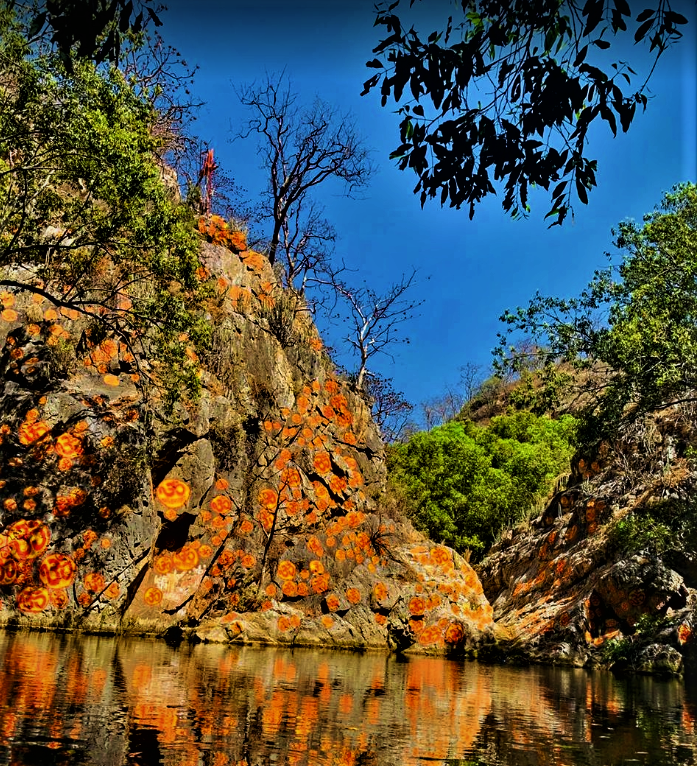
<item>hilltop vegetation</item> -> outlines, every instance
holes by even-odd
[[[470,549],[476,559],[491,545],[500,531],[523,518],[535,504],[551,490],[557,477],[568,469],[575,447],[576,420],[568,414],[557,420],[523,411],[494,417],[486,427],[470,421],[452,421],[429,431],[416,433],[406,443],[393,445],[389,450],[388,465],[395,490],[402,495],[407,509],[415,524],[436,540],[447,544],[460,551]]]
[[[200,312],[201,284],[198,278],[200,240],[194,229],[194,215],[163,181],[162,140],[156,134],[157,113],[147,92],[139,93],[118,68],[80,58],[67,67],[63,56],[40,43],[30,43],[27,18],[3,5],[0,18],[0,290],[34,296],[36,301],[49,300],[56,312],[71,312],[88,320],[87,334],[95,343],[112,336],[127,347],[129,371],[138,376],[140,384],[155,384],[170,401],[185,391],[195,396],[200,388],[191,346],[204,345],[210,331]],[[74,348],[64,348],[65,354],[74,356]]]

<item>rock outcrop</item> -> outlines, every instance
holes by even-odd
[[[602,444],[595,459],[578,459],[567,490],[558,493],[540,516],[505,534],[477,569],[486,595],[493,607],[501,641],[498,650],[518,659],[574,665],[602,665],[642,672],[682,673],[682,659],[695,663],[694,632],[697,625],[697,580],[686,540],[660,540],[660,551],[648,531],[651,517],[646,509],[659,508],[665,515],[673,507],[688,508],[694,494],[695,474],[676,449],[680,413],[676,410],[637,425],[635,431],[650,432],[652,444],[634,434],[613,445]]]
[[[345,383],[339,380],[298,297],[280,288],[265,257],[246,248],[242,234],[232,232],[203,241],[200,278],[211,287],[207,310],[214,329],[212,346],[201,361],[201,401],[176,407],[173,417],[163,419],[152,389],[144,393],[140,376],[149,363],[116,337],[94,338],[80,315],[19,291],[0,293],[0,575],[1,625],[147,634],[194,635],[203,640],[401,649],[426,652],[471,651],[493,630],[492,612],[472,567],[450,549],[430,543],[404,523],[381,515],[377,502],[384,485],[383,447],[366,403]]]

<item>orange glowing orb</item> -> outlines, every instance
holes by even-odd
[[[162,602],[163,596],[162,592],[159,588],[155,587],[151,587],[146,590],[144,594],[144,602],[149,606],[157,606]]]
[[[16,604],[18,609],[23,612],[28,613],[39,613],[45,610],[50,605],[50,595],[47,588],[26,587],[17,595]]]
[[[72,558],[59,553],[55,553],[48,556],[42,561],[39,572],[39,576],[42,584],[50,589],[58,589],[65,588],[71,585],[74,581],[77,569],[76,565]]]
[[[49,590],[50,597],[50,601],[51,605],[57,609],[63,609],[68,605],[69,601],[69,597],[67,593],[63,588],[58,590]]]
[[[37,520],[23,520],[16,521],[8,528],[7,534],[10,539],[9,547],[11,555],[19,561],[30,560],[37,558],[46,550],[50,541],[51,533],[48,527]]]
[[[26,422],[20,425],[19,430],[19,439],[21,444],[26,445],[31,444],[40,439],[48,433],[50,429],[47,423],[43,421],[39,421],[37,422]]]
[[[173,554],[173,563],[176,570],[182,572],[189,571],[195,568],[199,562],[199,554],[193,547],[186,545],[178,553]]]
[[[103,590],[105,586],[105,580],[102,574],[97,572],[91,572],[86,575],[84,579],[84,586],[86,590],[94,592],[99,592]]]
[[[55,449],[56,453],[65,458],[75,458],[82,455],[83,450],[81,441],[69,433],[64,433],[57,438],[55,444]]]
[[[221,495],[218,496],[214,497],[210,504],[211,509],[216,512],[222,515],[225,515],[230,512],[232,508],[232,502],[228,497]]]
[[[9,585],[14,583],[19,572],[19,568],[16,562],[12,559],[8,559],[2,564],[0,564],[0,585]]]
[[[181,508],[188,502],[191,491],[189,485],[179,479],[173,478],[163,480],[156,490],[157,499],[166,507],[175,510]]]

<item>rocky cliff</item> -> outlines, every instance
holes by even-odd
[[[210,287],[206,310],[214,329],[211,346],[199,363],[203,395],[197,403],[179,406],[165,419],[156,392],[139,385],[149,363],[116,337],[95,337],[76,311],[63,309],[18,290],[1,293],[0,339],[0,624],[10,626],[197,636],[206,640],[356,647],[379,647],[426,652],[471,651],[493,631],[492,610],[471,567],[450,549],[430,543],[400,521],[381,515],[378,502],[384,483],[383,448],[366,403],[337,376],[298,297],[281,290],[265,257],[246,248],[243,234],[229,231],[219,218],[201,221],[202,246],[200,279]]]
[[[693,416],[683,404],[636,422],[621,438],[601,443],[595,454],[577,460],[567,489],[557,494],[541,515],[504,535],[477,570],[504,640],[501,647],[509,658],[576,665],[602,665],[642,672],[680,673],[685,663],[697,666],[697,654],[693,637],[697,623],[697,557],[695,553],[693,500],[697,481],[690,445]]]

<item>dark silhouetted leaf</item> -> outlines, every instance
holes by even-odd
[[[642,22],[646,20],[655,16],[655,10],[650,9],[646,9],[638,14],[636,18],[636,22]]]
[[[635,42],[639,42],[644,38],[646,34],[653,24],[653,18],[649,19],[639,26],[634,36]]]

